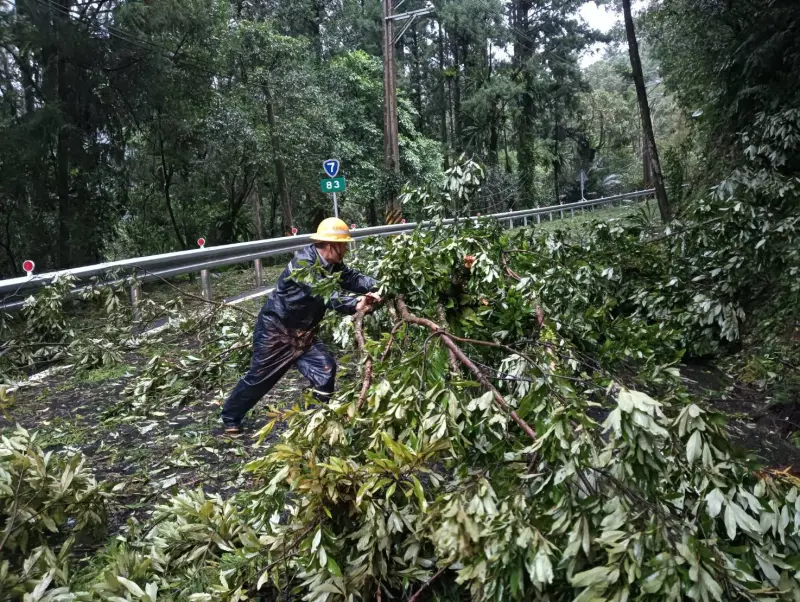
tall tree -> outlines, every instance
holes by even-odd
[[[623,12],[632,72],[641,114],[645,148],[645,157],[649,159],[650,170],[655,188],[657,201],[661,218],[665,224],[671,220],[671,212],[655,139],[645,83],[631,9],[631,0],[622,0]]]

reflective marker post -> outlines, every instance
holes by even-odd
[[[210,274],[208,269],[203,269],[200,271],[201,281],[201,285],[202,297],[207,300],[210,301],[212,297],[211,286]],[[200,237],[197,242],[200,248],[203,249],[206,242],[205,238]]]
[[[261,259],[259,258],[254,260],[255,285],[259,289],[263,284],[263,275]]]
[[[130,294],[133,318],[134,323],[140,321],[140,316],[139,305],[141,300],[142,294],[142,288],[140,282],[136,282],[131,285]]]
[[[23,269],[26,273],[27,280],[33,278],[33,272],[35,268],[35,263],[31,260],[25,260],[22,265]]]

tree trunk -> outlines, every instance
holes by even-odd
[[[312,18],[311,28],[312,40],[314,45],[317,61],[321,63],[323,59],[323,43],[321,31],[321,26],[325,18],[325,7],[324,0],[315,0],[314,5],[314,15]]]
[[[533,0],[516,0],[514,7],[514,20],[517,33],[514,46],[514,61],[517,69],[522,75],[524,89],[519,100],[520,108],[517,124],[517,156],[520,190],[526,205],[535,203],[534,194],[534,182],[535,160],[533,149],[534,131],[533,133],[534,105],[532,91],[534,83],[528,64],[533,54],[532,41],[534,37],[530,32],[529,15]]]
[[[70,267],[71,261],[71,252],[70,237],[73,219],[69,191],[69,134],[67,105],[68,101],[67,68],[67,62],[63,53],[63,31],[67,22],[67,16],[55,16],[57,55],[56,59],[58,111],[60,119],[57,134],[56,157],[56,189],[58,201],[58,257],[59,267],[63,268]],[[62,0],[58,3],[64,10],[69,11],[69,0]]]
[[[505,161],[505,167],[506,173],[510,174],[512,173],[512,169],[510,161],[509,149],[507,133],[507,119],[505,113],[505,106],[503,106],[502,113],[501,127],[502,129],[504,151]]]
[[[368,222],[370,226],[379,226],[378,217],[376,205],[374,196],[370,194],[367,210],[367,216]]]
[[[173,173],[172,168],[167,167],[160,115],[159,116],[159,144],[161,161],[162,177],[162,188],[169,217],[174,231],[179,244],[183,250],[188,249],[188,238],[184,239],[178,226],[173,209],[171,194],[171,180]]]
[[[271,93],[267,92],[268,99],[266,104],[268,124],[270,128],[270,133],[274,158],[274,164],[276,175],[276,179],[278,194],[280,199],[284,231],[287,232],[293,227],[293,218],[291,202],[289,197],[284,164],[280,148],[279,136],[276,130],[276,121],[273,103],[271,97]]]
[[[425,125],[423,113],[422,88],[422,73],[418,33],[417,26],[411,25],[412,37],[412,42],[413,72],[412,70],[414,100],[416,109],[418,114],[417,119],[417,128],[420,133],[424,133]]]
[[[497,110],[496,101],[493,101],[492,105],[489,109],[490,113],[488,161],[488,164],[492,166],[497,166],[499,163],[499,130],[498,123],[499,119]]]
[[[555,112],[554,116],[555,118],[553,156],[553,173],[554,195],[554,204],[560,204],[560,192],[559,188],[560,168],[561,166],[559,153],[560,151],[559,141],[560,131],[558,105],[556,102]]]
[[[270,237],[276,237],[276,218],[278,202],[274,190],[271,190],[271,199],[270,222]]]
[[[632,16],[630,0],[622,0],[626,32],[633,76],[642,117],[646,150],[645,155],[649,155],[651,172],[656,191],[656,197],[662,222],[666,223],[670,221],[671,217],[669,202],[663,178],[653,130],[651,115],[649,107],[640,57]]]
[[[440,21],[438,27],[438,55],[440,71],[439,93],[440,109],[440,133],[444,156],[444,170],[449,169],[448,125],[447,124],[447,112],[448,103],[445,84],[445,74],[446,68],[444,50],[445,45],[443,27]]]
[[[461,95],[461,69],[460,36],[457,32],[453,39],[453,64],[454,68],[453,89],[453,110],[454,134],[453,145],[457,152],[463,151],[462,128]],[[459,24],[456,21],[456,29]]]
[[[257,182],[253,188],[252,193],[251,191],[253,206],[253,214],[256,238],[260,240],[265,238],[264,234],[262,218],[262,199],[260,190],[260,186]]]

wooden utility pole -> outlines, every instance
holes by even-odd
[[[647,95],[632,15],[630,0],[622,0],[625,24],[632,70],[639,105],[641,113],[644,137],[644,145],[643,154],[645,158],[649,156],[650,164],[650,172],[656,192],[656,197],[662,222],[667,223],[671,218],[671,213],[656,145]]]
[[[399,174],[399,149],[396,88],[396,68],[393,19],[394,13],[394,0],[382,0],[383,8],[383,56],[384,78],[384,148],[386,173],[390,175]],[[385,207],[387,213],[395,209],[397,202],[397,192],[395,182],[393,178],[386,192]]]
[[[386,210],[388,214],[397,208],[397,183],[400,171],[396,76],[395,45],[416,18],[432,13],[434,9],[430,4],[424,8],[399,14],[394,13],[394,0],[382,0],[383,26],[384,103],[384,141],[385,167],[387,174],[392,179],[386,193]],[[394,32],[394,22],[404,20],[405,24],[396,36]]]

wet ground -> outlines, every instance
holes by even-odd
[[[218,493],[226,497],[247,485],[247,477],[240,472],[246,462],[264,451],[257,447],[254,435],[267,421],[264,411],[267,404],[289,404],[302,401],[305,383],[298,373],[290,372],[254,410],[246,423],[247,431],[241,437],[233,438],[224,436],[219,418],[222,396],[215,392],[191,400],[185,406],[153,411],[146,416],[120,413],[108,417],[109,411],[123,400],[123,390],[157,349],[154,345],[126,354],[124,365],[109,369],[100,369],[81,374],[61,373],[46,379],[43,384],[21,389],[14,394],[12,403],[0,418],[0,431],[7,434],[17,423],[26,429],[39,431],[39,445],[44,449],[63,453],[82,452],[87,458],[98,481],[107,481],[117,494],[109,507],[109,533],[120,532],[131,515],[143,520],[157,503],[182,489],[201,487],[208,493]],[[187,339],[179,348],[187,349],[193,342]],[[230,388],[236,383],[232,377]]]
[[[781,469],[789,467],[795,472],[800,472],[800,448],[792,442],[791,437],[794,432],[800,431],[800,399],[787,403],[770,403],[764,393],[751,386],[737,382],[710,364],[695,364],[683,368],[682,373],[688,380],[690,389],[706,398],[707,404],[728,417],[728,428],[732,441],[744,450],[754,455],[767,467]]]

